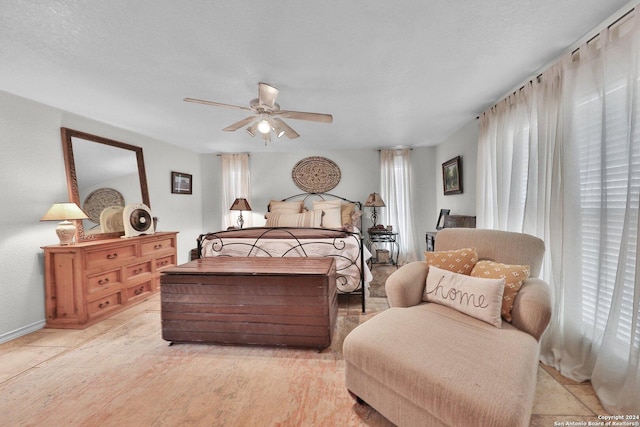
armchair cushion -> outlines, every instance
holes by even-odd
[[[490,261],[483,260],[476,263],[471,272],[471,276],[486,278],[503,278],[505,281],[505,286],[502,304],[502,316],[506,321],[511,322],[512,318],[511,313],[516,296],[523,283],[530,275],[530,267],[527,265],[511,265]]]
[[[501,327],[501,318],[502,298],[505,287],[505,282],[504,278],[494,279],[489,279],[454,273],[446,270],[431,266],[428,273],[423,299],[428,302],[437,303],[454,309],[499,328]]]
[[[435,252],[424,252],[425,260],[429,266],[433,266],[461,274],[469,275],[478,260],[478,255],[475,248],[465,248],[461,249]]]

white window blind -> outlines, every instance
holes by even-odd
[[[624,78],[618,76],[604,83],[605,90],[600,91],[594,86],[590,93],[584,93],[574,111],[574,135],[580,145],[577,158],[580,182],[580,194],[579,219],[582,231],[580,244],[582,280],[582,318],[586,337],[603,336],[613,301],[614,289],[617,279],[623,286],[617,337],[621,342],[630,344],[637,349],[640,342],[640,333],[631,334],[638,319],[638,314],[633,312],[633,303],[636,271],[638,218],[638,189],[640,185],[640,130],[629,125],[638,119],[631,121],[629,115],[633,114],[639,116],[637,82],[631,81],[631,88]],[[623,248],[623,237],[626,242]]]

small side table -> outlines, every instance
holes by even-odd
[[[368,250],[374,255],[372,248],[373,244],[380,243],[384,244],[388,244],[390,249],[390,263],[396,266],[398,262],[399,250],[399,244],[397,240],[398,234],[397,232],[390,231],[379,229],[381,230],[373,230],[369,229],[368,232],[369,237],[366,243]],[[379,262],[375,256],[373,258],[373,262],[375,263]]]

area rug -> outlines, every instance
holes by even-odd
[[[189,344],[170,345],[161,338],[160,311],[143,311],[123,325],[6,382],[0,388],[0,411],[3,425],[62,426],[362,426],[390,426],[389,422],[368,406],[356,404],[344,386],[344,362],[342,358],[342,342],[349,331],[384,308],[383,304],[370,304],[366,315],[355,310],[339,313],[333,344],[324,350]]]
[[[385,284],[387,277],[397,270],[396,266],[389,264],[373,264],[372,268],[372,272],[373,280],[369,283],[370,296],[375,297],[386,298]]]

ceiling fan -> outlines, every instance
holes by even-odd
[[[258,133],[262,134],[265,144],[271,140],[271,130],[279,138],[284,135],[291,139],[301,136],[281,119],[284,118],[303,120],[325,123],[332,123],[333,117],[329,114],[316,113],[285,110],[281,110],[279,104],[275,102],[279,92],[278,89],[268,84],[262,82],[258,84],[258,98],[250,101],[249,107],[245,107],[191,98],[184,98],[184,101],[240,110],[251,112],[254,114],[228,126],[222,130],[227,131],[234,131],[248,124],[246,131],[253,137]]]

